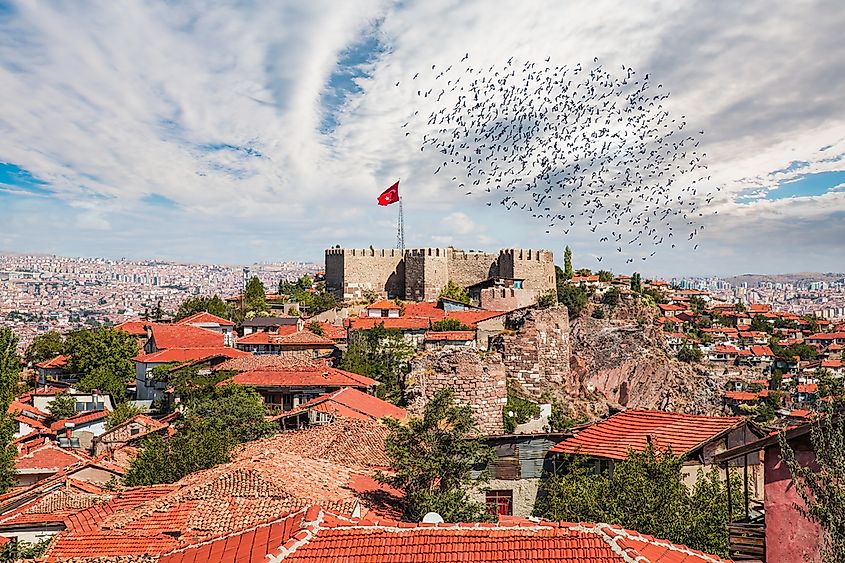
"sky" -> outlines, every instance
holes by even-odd
[[[150,258],[223,263],[293,260],[322,261],[325,247],[394,247],[398,206],[377,207],[376,196],[401,177],[406,247],[449,246],[485,250],[513,247],[550,248],[560,261],[564,245],[572,246],[576,266],[629,272],[625,256],[598,244],[585,226],[547,234],[543,224],[472,197],[432,171],[432,156],[419,152],[419,140],[401,127],[414,111],[427,112],[416,95],[416,86],[432,78],[430,68],[457,64],[466,54],[474,65],[502,65],[509,58],[563,65],[588,64],[597,57],[606,68],[632,67],[662,83],[671,94],[667,108],[704,132],[701,143],[718,196],[707,205],[698,248],[663,249],[637,269],[647,275],[716,275],[845,270],[845,51],[841,46],[845,7],[841,1],[656,2],[440,0],[400,1],[132,2],[0,2],[0,250],[105,257]]]

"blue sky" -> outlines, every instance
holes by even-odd
[[[627,4],[608,2],[383,1],[327,2],[140,2],[117,5],[77,1],[32,3],[0,2],[0,250],[115,257],[145,257],[233,263],[289,259],[321,261],[325,246],[390,246],[394,243],[396,208],[375,206],[375,196],[401,177],[408,245],[490,249],[514,246],[545,247],[560,255],[565,244],[571,245],[580,264],[625,270],[627,254],[616,255],[584,229],[547,233],[544,225],[465,196],[432,172],[432,162],[402,126],[420,109],[411,77],[421,72],[417,85],[431,80],[430,65],[453,65],[467,54],[479,65],[499,65],[509,58],[576,65],[599,57],[608,67],[631,66],[656,78],[673,94],[667,107],[703,130],[713,193],[698,249],[663,250],[640,266],[646,274],[718,274],[807,270],[845,271],[845,97],[845,56],[840,45],[845,9],[840,2],[709,4],[694,2]]]

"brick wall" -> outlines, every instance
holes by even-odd
[[[570,370],[570,347],[568,313],[566,307],[555,307],[547,309],[532,309],[516,311],[508,315],[504,325],[513,332],[500,335],[493,339],[493,348],[501,354],[508,377],[511,381],[520,385],[523,391],[531,397],[536,398],[549,388],[563,384]]]
[[[470,406],[481,434],[500,434],[504,432],[502,409],[506,402],[505,370],[501,358],[498,354],[488,354],[482,355],[474,351],[447,351],[426,353],[412,362],[412,369],[408,379],[409,412],[414,415],[422,414],[426,403],[438,390],[448,387],[453,389],[456,401],[460,404]]]

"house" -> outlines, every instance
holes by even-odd
[[[91,451],[94,439],[105,432],[105,424],[108,411],[103,410],[80,413],[72,417],[55,421],[50,426],[51,431],[56,434],[58,443],[61,447],[69,447]]]
[[[151,433],[162,431],[168,428],[170,419],[156,420],[144,414],[139,414],[104,432],[94,439],[94,455],[99,456],[107,452],[113,451],[139,441]]]
[[[17,486],[28,486],[61,472],[72,466],[91,460],[90,456],[73,449],[61,447],[55,443],[48,440],[39,445],[25,451],[20,451],[15,459],[15,466]]]
[[[470,349],[476,349],[476,332],[471,330],[469,331],[426,331],[424,339],[424,345],[426,350]]]
[[[281,327],[296,327],[290,331],[298,331],[303,329],[304,325],[304,321],[298,316],[277,316],[273,317],[256,317],[244,320],[241,324],[241,331],[243,336],[258,332],[278,332]]]
[[[488,278],[488,279],[466,287],[470,297],[481,309],[493,311],[509,311],[534,305],[537,301],[537,292],[524,288],[524,279]]]
[[[166,553],[158,559],[158,563],[261,561],[295,563],[341,561],[348,563],[406,563],[410,561],[424,561],[428,563],[449,563],[460,561],[483,563],[527,561],[541,561],[545,563],[621,563],[625,562],[658,563],[726,563],[723,559],[613,525],[602,524],[555,522],[510,518],[503,518],[497,523],[444,523],[438,520],[415,523],[401,522],[394,519],[349,517],[321,506],[313,506],[297,512],[274,516],[271,520],[244,530]]]
[[[200,312],[175,322],[174,324],[181,325],[187,325],[214,331],[224,335],[224,341],[225,345],[229,346],[233,345],[233,335],[235,323],[227,319],[205,312]]]
[[[796,391],[794,397],[795,402],[800,405],[813,405],[816,403],[818,396],[818,385],[815,383],[807,383],[805,384],[797,384]]]
[[[747,509],[745,519],[729,524],[731,555],[737,559],[756,559],[770,563],[793,562],[821,563],[822,559],[820,537],[822,532],[818,524],[805,517],[801,512],[806,506],[792,482],[790,471],[784,462],[780,446],[781,435],[773,433],[758,440],[716,454],[716,461],[724,467],[762,454],[764,485],[763,503],[764,515],[754,519]],[[810,437],[811,425],[806,423],[787,430],[781,434],[793,451],[797,462],[806,467],[815,467],[815,455]],[[729,503],[742,503],[749,493],[747,491],[740,499],[729,498]],[[728,515],[732,512],[729,506]]]
[[[678,314],[687,310],[687,307],[679,305],[671,304],[658,304],[658,308],[661,310],[663,317],[674,317]]]
[[[541,483],[547,474],[552,473],[554,469],[549,452],[550,448],[565,438],[570,437],[572,433],[536,433],[486,436],[484,440],[494,451],[495,459],[487,468],[490,478],[483,491],[473,491],[472,496],[479,502],[485,503],[492,514],[500,516],[514,516],[526,518],[532,515],[533,509]]]
[[[164,399],[167,386],[167,380],[157,377],[154,371],[157,367],[194,362],[205,360],[212,366],[222,363],[229,359],[252,355],[247,352],[228,347],[222,346],[218,347],[182,348],[172,348],[139,355],[134,358],[136,370],[136,401],[159,401]]]
[[[48,421],[50,415],[32,406],[17,400],[13,400],[7,409],[7,414],[12,415],[15,421],[15,429],[14,438],[17,439],[28,435],[34,432],[41,432],[48,429]]]
[[[395,301],[389,300],[381,300],[367,306],[365,310],[365,316],[372,318],[400,318],[402,306]]]
[[[715,453],[753,441],[764,435],[763,431],[743,417],[716,417],[659,411],[637,410],[626,410],[584,428],[571,437],[550,448],[551,454],[584,455],[597,471],[613,471],[614,464],[626,458],[629,450],[643,451],[649,443],[661,450],[671,448],[675,455],[683,455],[685,459],[683,471],[685,483],[690,487],[694,485],[699,469],[707,470],[713,467]],[[753,481],[758,491],[762,492],[761,476],[759,472],[759,460],[749,460]]]
[[[672,351],[677,353],[684,344],[687,338],[685,334],[680,332],[665,332],[664,337],[667,347]]]
[[[215,371],[237,371],[235,375],[219,384],[224,385],[229,382],[254,388],[262,397],[268,407],[284,412],[289,411],[318,397],[345,387],[351,387],[367,393],[371,392],[379,382],[354,373],[331,367],[325,361],[315,360],[299,355],[286,354],[277,356],[259,356],[239,358],[224,362],[215,367]]]
[[[765,345],[753,345],[748,348],[751,354],[750,358],[750,362],[757,365],[762,364],[770,364],[775,360],[775,355],[769,346]]]
[[[55,357],[35,364],[39,385],[46,385],[48,380],[54,380],[63,381],[67,380],[67,374],[66,370],[69,358],[64,355],[59,355]]]
[[[336,342],[328,337],[318,335],[308,330],[303,330],[284,334],[277,334],[266,332],[254,333],[238,339],[237,344],[238,349],[259,355],[270,354],[279,354],[287,352],[306,352],[312,357],[316,358],[333,356],[337,351]]]
[[[709,352],[707,358],[709,361],[728,362],[732,363],[735,362],[740,352],[738,348],[728,345],[715,345]]]
[[[144,354],[151,354],[163,350],[181,348],[219,348],[225,346],[225,338],[223,334],[213,330],[186,325],[174,324],[151,324],[146,326],[148,338],[143,348]]]
[[[431,319],[427,318],[411,317],[406,316],[397,318],[353,317],[347,320],[350,338],[355,331],[364,330],[369,330],[381,325],[388,329],[394,329],[400,331],[407,342],[418,349],[423,349],[425,335],[431,326]]]
[[[92,411],[110,411],[114,409],[114,403],[111,395],[92,392],[81,392],[71,387],[67,389],[57,389],[53,388],[41,389],[37,389],[30,394],[32,405],[36,410],[49,413],[49,404],[55,399],[58,394],[63,394],[76,400],[75,410],[80,413]]]
[[[763,346],[767,345],[769,342],[769,336],[767,333],[760,331],[741,331],[739,334],[740,344],[744,346],[758,345]]]
[[[816,333],[806,337],[806,343],[817,346],[823,349],[832,344],[838,344],[842,345],[845,344],[845,332],[834,332],[826,333]]]
[[[272,420],[277,421],[283,430],[290,430],[306,428],[317,425],[330,423],[339,418],[350,418],[375,422],[387,417],[393,418],[401,421],[407,419],[408,415],[406,410],[354,388],[345,387],[333,392],[319,396],[289,411],[276,416]]]
[[[826,360],[822,360],[820,364],[820,368],[828,371],[833,375],[837,377],[841,377],[845,376],[845,362],[840,359],[828,359]]]

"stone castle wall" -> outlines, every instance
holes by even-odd
[[[449,248],[406,249],[404,255],[399,249],[326,249],[325,258],[327,288],[345,299],[360,299],[367,291],[373,291],[382,297],[392,298],[397,297],[419,301],[437,299],[440,292],[450,279],[462,287],[466,287],[493,277],[525,279],[525,290],[530,290],[534,296],[547,290],[555,288],[555,276],[552,251],[521,249],[506,249],[498,253],[470,252]]]
[[[482,355],[475,351],[447,351],[428,353],[413,360],[407,388],[409,402],[408,411],[413,415],[421,415],[429,399],[439,390],[445,388],[453,389],[456,403],[470,406],[479,429],[482,435],[502,434],[504,430],[502,407],[507,403],[506,374],[501,357],[495,353]]]
[[[536,399],[545,391],[563,384],[570,372],[570,329],[566,307],[554,307],[547,309],[530,309],[518,311],[508,315],[504,326],[512,331],[494,338],[492,348],[501,354],[508,377],[513,382],[518,384],[527,396]]]

